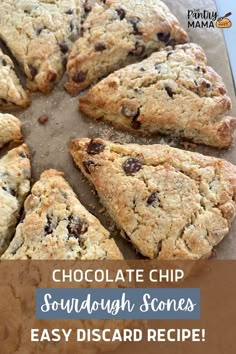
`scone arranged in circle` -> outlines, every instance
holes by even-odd
[[[110,239],[109,233],[100,223],[97,219],[84,208],[69,185],[63,177],[63,173],[53,170],[48,170],[43,173],[40,179],[33,187],[30,196],[26,199],[25,206],[25,219],[18,225],[14,239],[5,253],[2,258],[7,259],[73,259],[92,260],[115,259],[122,259],[122,256],[113,239]]]
[[[179,259],[189,259],[194,260],[209,256],[214,248],[228,233],[236,211],[236,167],[228,162],[215,158],[176,149],[162,145],[121,145],[99,139],[79,139],[71,141],[70,150],[75,162],[84,174],[94,185],[103,203],[126,239],[130,241],[139,252],[150,259],[160,259],[164,260]]]
[[[30,189],[31,167],[30,168],[29,152],[27,146],[24,144],[17,148],[10,150],[4,157],[0,159],[0,255],[6,250],[14,234],[17,222],[19,221],[20,213],[22,207],[25,199]]]
[[[14,65],[12,61],[9,56],[4,54],[0,48],[0,110],[13,109],[19,107],[25,108],[29,105],[30,101],[28,95],[21,85],[20,81],[15,72]]]
[[[6,144],[10,142],[17,143],[21,142],[22,140],[21,125],[22,125],[19,119],[10,114],[4,114],[0,113],[0,148],[1,148]]]
[[[105,1],[97,1],[88,15],[83,25],[81,37],[76,42],[68,59],[67,70],[69,80],[65,86],[68,92],[75,95],[99,79],[124,66],[130,63],[138,61],[165,46],[169,44],[184,43],[189,40],[186,33],[180,26],[179,22],[162,1],[156,0],[107,0]]]
[[[47,93],[51,90],[53,86],[60,78],[64,72],[67,56],[72,44],[79,37],[79,31],[82,0],[62,0],[52,1],[34,0],[30,1],[26,0],[8,0],[0,2],[0,37],[5,43],[20,64],[28,79],[28,85],[31,90],[36,91],[38,90]]]
[[[232,142],[234,132],[236,125],[236,119],[226,115],[231,108],[231,102],[222,79],[211,67],[207,66],[205,54],[201,47],[192,43],[169,48],[154,54],[143,62],[128,66],[110,75],[95,86],[84,96],[80,98],[79,109],[94,119],[102,119],[120,128],[133,132],[145,134],[153,134],[158,133],[169,134],[195,142],[220,148],[228,148]]]

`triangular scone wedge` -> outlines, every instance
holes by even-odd
[[[75,162],[84,174],[94,185],[103,203],[118,226],[123,232],[123,236],[127,238],[141,254],[152,259],[198,259],[209,256],[214,248],[228,233],[236,211],[236,167],[228,162],[196,153],[184,151],[161,145],[121,145],[99,139],[79,139],[71,141],[70,150]]]
[[[28,87],[33,91],[39,91],[47,93],[52,89],[55,84],[61,77],[65,69],[67,57],[73,42],[79,38],[80,17],[83,0],[58,0],[48,1],[38,0],[26,1],[8,0],[0,3],[0,36],[9,49],[21,66],[28,79]]]
[[[10,57],[4,54],[0,48],[0,109],[2,110],[13,109],[18,107],[25,108],[30,104],[30,100],[28,95],[22,86],[15,72],[14,65]]]
[[[169,48],[154,54],[143,62],[128,66],[110,75],[95,86],[84,96],[80,98],[79,109],[94,119],[102,119],[122,129],[143,134],[154,134],[158,133],[169,134],[195,142],[220,148],[228,148],[232,142],[234,131],[236,127],[236,118],[226,116],[231,107],[231,101],[227,94],[222,78],[210,67],[206,66],[206,58],[204,52],[200,46],[192,43]]]
[[[22,142],[22,138],[21,127],[22,125],[19,119],[10,114],[4,114],[0,113],[0,148],[1,148],[6,144],[10,142],[17,143]]]
[[[99,79],[124,66],[131,63],[136,62],[165,46],[170,45],[188,42],[188,37],[186,33],[180,26],[179,22],[162,1],[156,0],[108,0],[106,1],[98,1],[91,9],[83,25],[82,37],[79,38],[74,45],[67,64],[67,72],[69,79],[65,86],[68,92],[74,95],[78,93]]]
[[[16,226],[20,216],[20,212],[26,197],[30,190],[31,167],[29,157],[29,150],[25,144],[9,151],[4,157],[0,159],[0,255],[6,250],[14,234]]]
[[[33,187],[30,195],[25,202],[25,219],[18,225],[14,239],[5,253],[2,258],[5,259],[73,259],[92,260],[115,259],[122,259],[122,256],[114,240],[110,238],[109,232],[103,227],[97,219],[84,208],[69,185],[63,177],[63,173],[53,170],[48,170],[43,173],[40,179]]]

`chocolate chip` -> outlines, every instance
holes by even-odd
[[[2,64],[3,66],[7,66],[7,61],[4,59],[2,59]]]
[[[204,68],[202,68],[202,72],[205,73],[206,73],[206,69]]]
[[[16,196],[16,194],[15,190],[11,189],[13,188],[7,187],[2,187],[2,189],[13,196]]]
[[[75,27],[74,28],[74,23],[72,22],[71,21],[69,27],[70,25],[70,31],[73,32],[73,31]]]
[[[121,21],[122,20],[125,18],[126,13],[124,9],[120,8],[121,9],[116,9],[116,11]]]
[[[92,139],[88,145],[87,149],[87,153],[91,155],[95,155],[100,153],[104,151],[105,147],[102,143],[97,142],[97,141]]]
[[[69,14],[69,15],[73,14],[73,10],[71,9],[69,9],[65,11],[65,14]]]
[[[75,74],[74,75],[72,79],[74,82],[78,83],[83,82],[86,78],[86,73],[85,73],[82,71],[79,72]]]
[[[169,96],[170,97],[172,98],[174,94],[174,91],[168,86],[166,86],[165,89]]]
[[[87,13],[91,11],[92,10],[92,6],[87,2],[89,1],[86,1],[84,7],[85,12]]]
[[[173,54],[175,52],[173,51],[168,51],[167,54],[167,58],[168,60],[169,56]]]
[[[129,118],[133,118],[137,116],[138,114],[139,116],[139,109],[137,108],[133,108],[126,105],[123,105],[122,108],[121,112],[125,117]]]
[[[69,49],[67,43],[65,42],[62,42],[58,43],[58,44],[62,53],[65,54],[67,53]]]
[[[155,64],[155,70],[159,71],[157,72],[160,73],[161,72],[162,64]]]
[[[174,47],[176,44],[176,40],[175,39],[171,39],[167,44],[169,46],[170,46]]]
[[[128,22],[132,24],[133,28],[133,34],[138,35],[138,34],[142,34],[139,29],[138,26],[140,22],[140,19],[137,17],[135,17],[128,20]]]
[[[57,73],[53,71],[52,71],[48,73],[48,76],[49,82],[53,82],[56,81],[57,77]]]
[[[140,69],[140,71],[145,72],[145,70],[142,66]]]
[[[140,129],[141,125],[141,122],[136,119],[133,119],[131,124],[132,128],[136,130]]]
[[[95,51],[99,51],[98,52],[106,50],[106,45],[104,43],[100,42],[99,42],[95,44]]]
[[[89,174],[91,174],[92,171],[96,165],[94,161],[90,160],[85,160],[84,162],[83,160],[83,164],[85,171]]]
[[[147,205],[151,206],[149,205],[153,206],[156,201],[159,201],[158,197],[158,193],[156,192],[152,193],[148,198],[147,201]]]
[[[39,35],[40,35],[43,30],[47,28],[44,26],[45,27],[41,27],[37,29],[36,30],[36,34]]]
[[[21,152],[20,152],[19,156],[22,158],[28,158],[28,155],[23,151]]]
[[[157,256],[158,256],[162,249],[162,242],[164,241],[160,240],[157,245]]]
[[[139,159],[135,158],[128,158],[123,164],[123,168],[124,172],[128,175],[131,175],[137,172],[141,169],[143,164],[142,163]]]
[[[198,71],[199,72],[201,68],[202,67],[198,66],[196,67],[196,71]]]
[[[48,215],[47,217],[47,223],[44,228],[45,236],[49,234],[52,234],[54,227],[53,229],[52,220]]]
[[[69,222],[68,226],[67,227],[69,234],[69,238],[72,237],[79,238],[79,236],[85,234],[88,230],[88,224],[86,221],[74,216],[70,216],[68,220]]]
[[[48,122],[48,117],[45,115],[41,115],[38,119],[39,124],[44,125]]]
[[[134,51],[133,49],[130,53],[129,51],[129,55],[134,55],[140,57],[142,57],[144,53],[146,48],[145,45],[140,43],[141,42],[136,42],[135,45]]]
[[[29,65],[30,75],[31,73],[31,79],[34,80],[34,79],[38,73],[38,70],[36,68],[31,65]]]
[[[157,33],[157,38],[161,41],[167,43],[169,42],[170,38],[170,33],[168,32],[159,32],[161,33]]]

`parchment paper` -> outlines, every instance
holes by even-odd
[[[101,122],[95,122],[77,111],[78,97],[71,98],[63,89],[64,78],[49,96],[38,94],[32,95],[32,104],[26,111],[14,113],[22,120],[25,140],[30,148],[32,156],[33,178],[36,181],[45,169],[54,168],[63,171],[66,178],[77,194],[82,202],[94,215],[98,217],[105,227],[108,228],[126,258],[137,258],[132,246],[122,239],[114,224],[102,206],[88,182],[74,165],[68,151],[67,145],[71,139],[77,137],[100,137],[123,142],[150,143],[168,143],[174,146],[179,147],[175,142],[168,138],[158,137],[150,139],[142,138],[118,131],[115,131],[112,127]],[[187,10],[198,9],[216,11],[215,3],[211,0],[181,0],[177,1],[165,0],[166,3],[179,20],[184,28],[188,31],[191,41],[200,44],[206,52],[209,64],[223,77],[233,104],[232,116],[236,116],[235,93],[222,31],[218,29],[188,29]],[[234,222],[231,232],[219,246],[216,253],[217,259],[236,259],[236,222]],[[223,158],[236,164],[236,147],[232,147],[228,152],[199,146],[193,149],[204,154]],[[49,118],[48,124],[43,125],[38,124],[38,117],[45,113]]]

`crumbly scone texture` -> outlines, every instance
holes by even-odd
[[[14,234],[17,222],[19,221],[20,213],[22,207],[25,199],[30,190],[31,167],[29,157],[29,151],[27,146],[24,144],[19,147],[11,150],[2,158],[0,160],[0,255],[6,250]]]
[[[95,86],[84,96],[80,98],[79,109],[94,119],[102,119],[122,129],[147,135],[156,133],[169,134],[195,142],[220,148],[227,148],[231,145],[236,124],[236,119],[226,115],[231,108],[231,102],[222,79],[212,68],[206,65],[206,57],[201,47],[196,44],[190,44],[178,45],[174,48],[167,48],[157,53],[140,63],[128,66],[110,75]]]
[[[20,107],[24,108],[28,106],[30,102],[29,96],[23,88],[18,77],[15,72],[14,65],[10,57],[4,54],[0,48],[0,109],[3,110],[15,108]]]
[[[136,249],[145,256],[154,259],[170,260],[175,259],[187,259],[194,260],[204,258],[210,255],[213,249],[228,233],[236,211],[235,199],[236,195],[236,167],[228,162],[223,160],[177,149],[162,145],[121,145],[99,139],[90,140],[86,138],[73,140],[70,146],[70,150],[75,162],[84,174],[93,184],[105,206],[114,220],[122,231],[122,235],[133,244]]]
[[[188,37],[186,33],[180,26],[179,22],[162,1],[156,0],[108,0],[106,1],[96,1],[94,5],[89,7],[87,11],[91,10],[88,14],[83,24],[81,36],[76,42],[68,59],[67,68],[67,73],[70,80],[64,85],[68,92],[74,95],[78,93],[99,79],[128,64],[139,61],[163,47],[180,43],[184,43],[188,41]]]
[[[14,116],[10,114],[6,114],[0,113],[0,148],[1,148],[6,144],[10,142],[12,142],[15,144],[22,142],[23,136],[22,138],[21,127],[22,125],[19,119]]]
[[[74,41],[78,39],[81,16],[83,12],[83,0],[8,0],[0,2],[0,36],[22,67],[28,79],[28,86],[33,91],[41,91],[47,94],[63,74],[65,67],[68,53]]]
[[[40,179],[33,187],[30,195],[25,202],[25,219],[18,225],[15,236],[9,247],[2,258],[5,259],[70,259],[93,260],[116,259],[122,259],[122,256],[114,240],[110,238],[109,232],[102,226],[98,220],[84,208],[69,185],[63,177],[63,173],[53,170],[47,170],[42,174]]]

